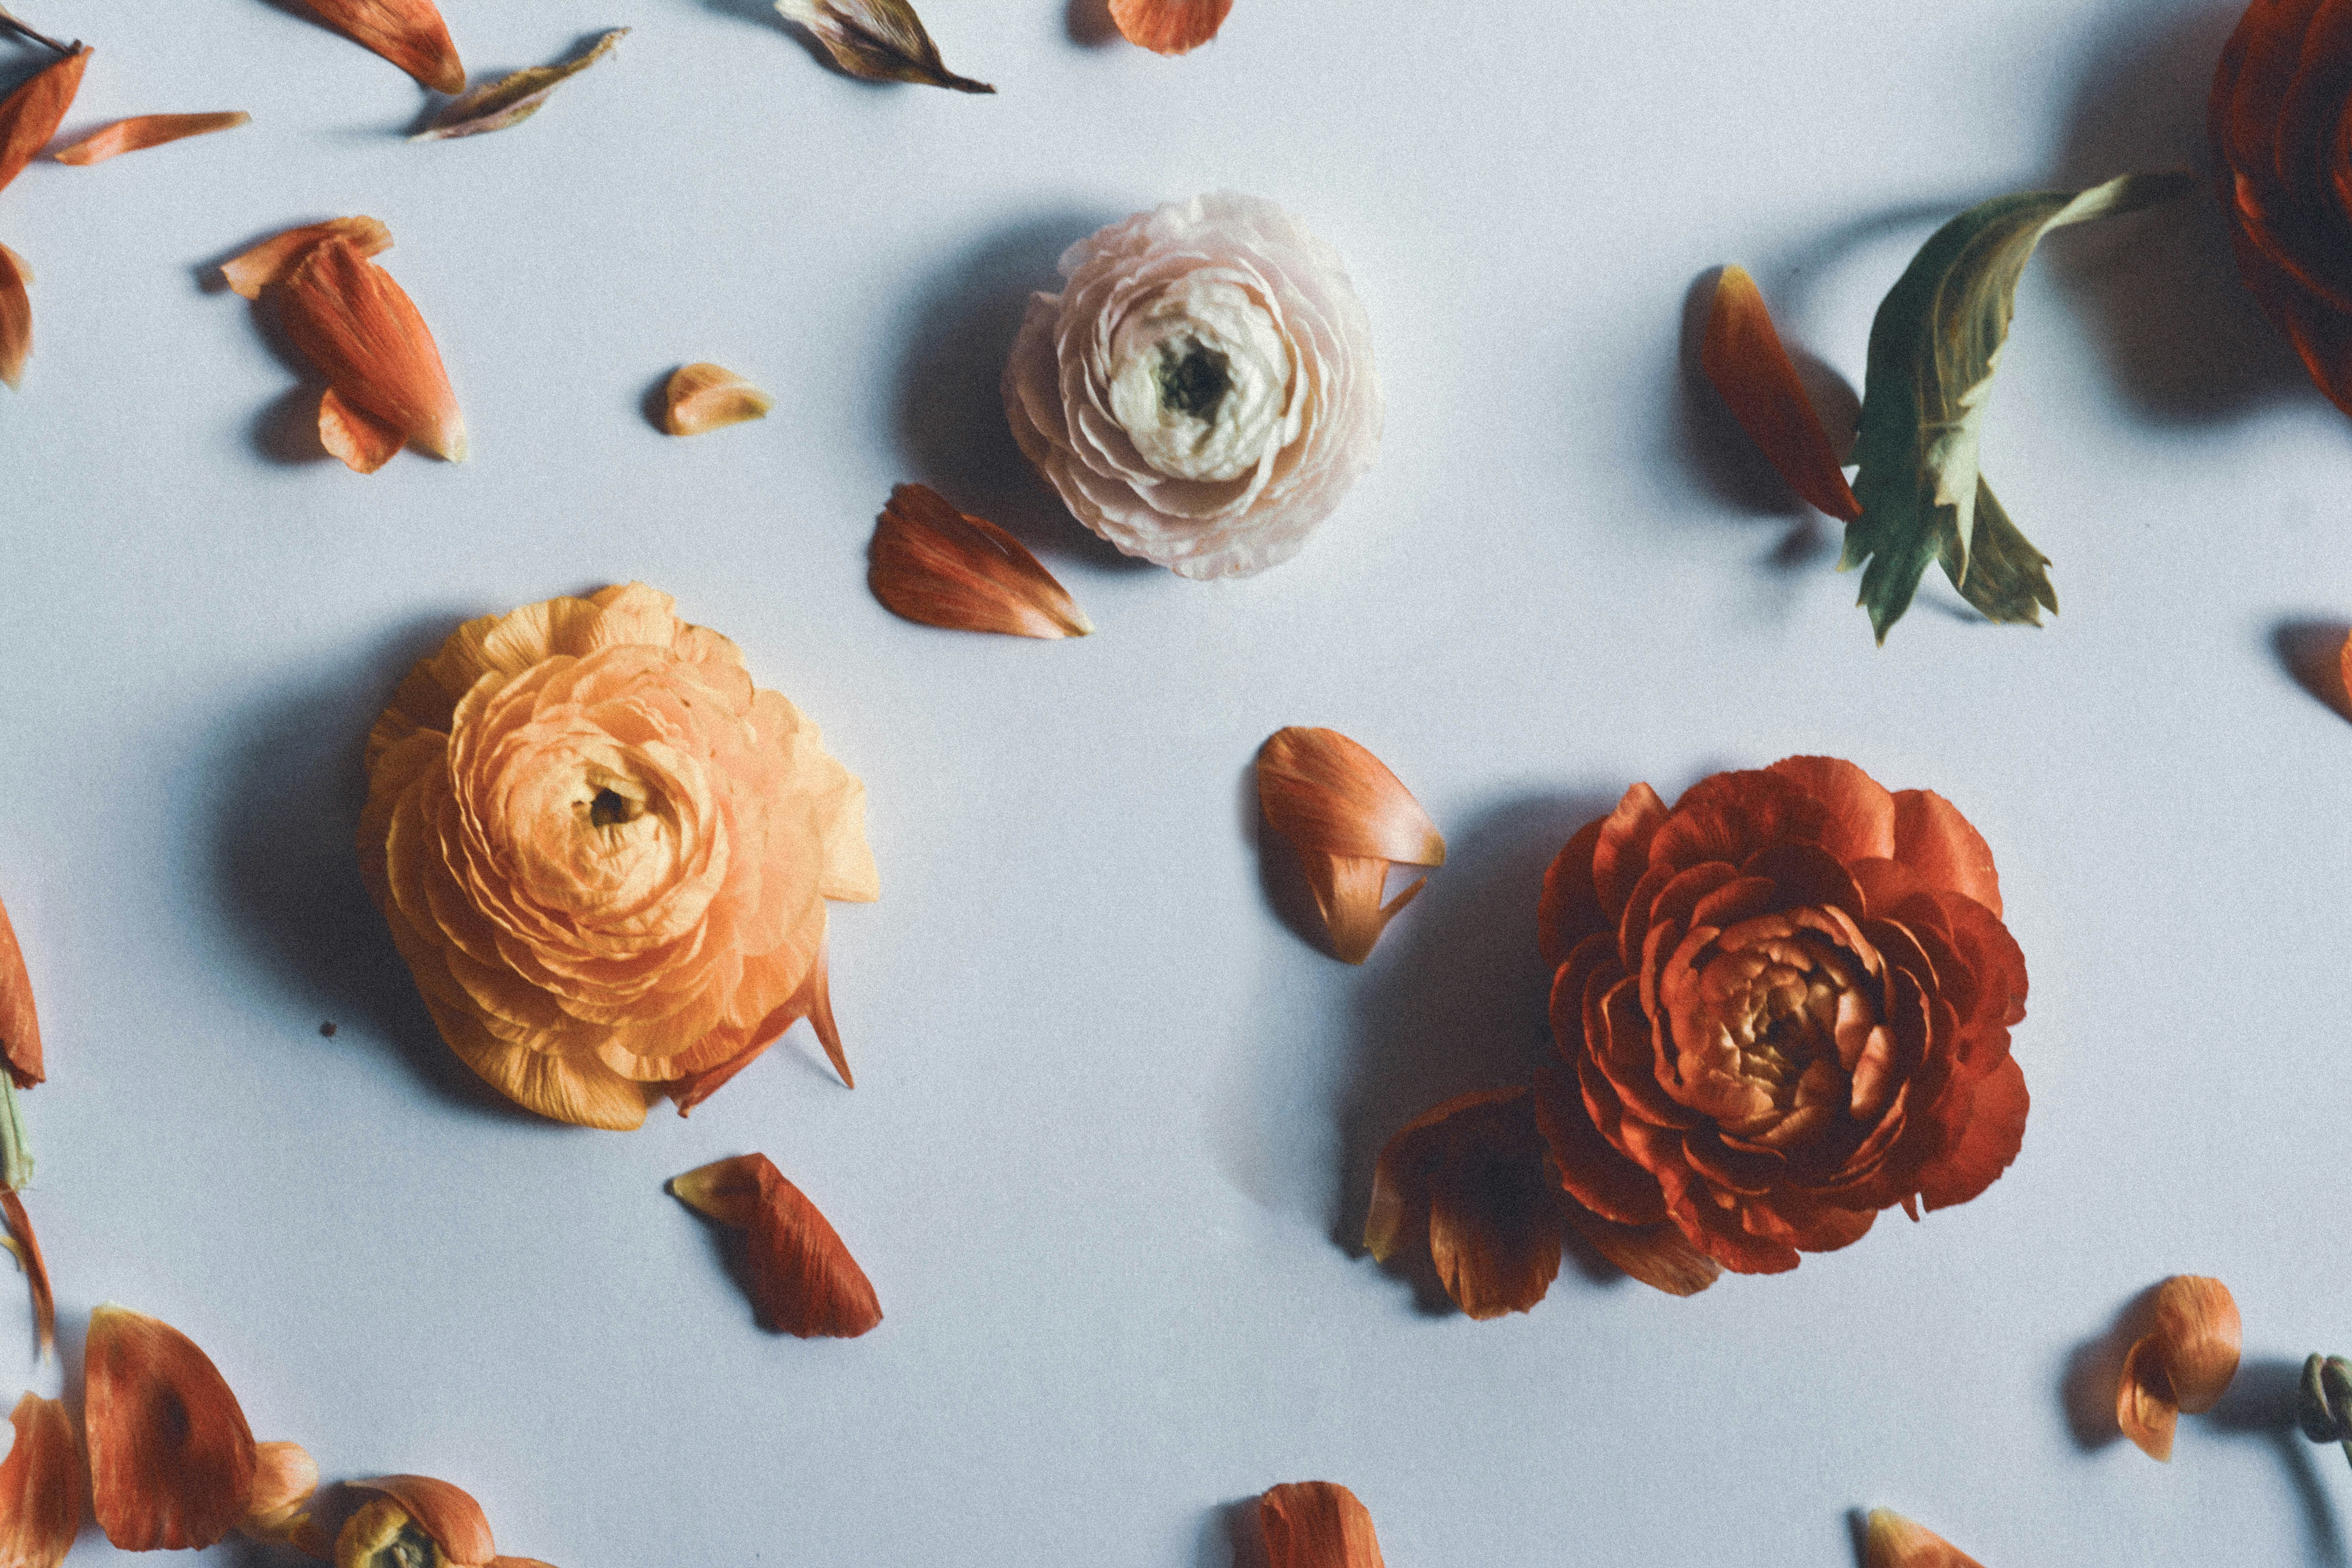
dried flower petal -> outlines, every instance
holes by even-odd
[[[1276,732],[1262,749],[1255,770],[1261,805],[1269,824],[1297,848],[1338,956],[1350,963],[1363,963],[1386,925],[1420,891],[1427,879],[1420,879],[1384,906],[1381,901],[1391,865],[1443,866],[1445,844],[1426,812],[1384,764],[1363,746],[1332,730],[1293,726]]]
[[[388,227],[371,216],[351,216],[289,229],[257,244],[223,266],[222,272],[232,290],[248,300],[257,300],[264,287],[284,279],[314,245],[329,237],[341,237],[364,259],[392,247],[393,242]]]
[[[38,1355],[45,1357],[54,1349],[56,1312],[51,1281],[37,1239],[18,1193],[0,1186],[0,1215],[5,1215],[7,1249],[16,1258],[26,1277],[35,1315]]]
[[[31,269],[16,253],[0,245],[0,382],[14,389],[18,388],[32,349],[32,321],[27,287],[32,280]],[[5,980],[0,980],[0,1027],[5,1027],[8,998],[5,994]],[[13,933],[7,933],[7,953],[0,953],[0,963],[14,951]],[[29,1018],[29,990],[22,993]],[[33,1037],[37,1052],[37,1033]],[[8,1038],[13,1050],[14,1037]]]
[[[814,35],[845,72],[869,80],[894,80],[941,87],[970,93],[994,93],[994,87],[948,72],[938,48],[908,0],[775,0],[776,10]]]
[[[32,986],[17,939],[4,905],[0,905],[0,1055],[4,1055],[7,1072],[17,1088],[28,1089],[45,1080],[42,1045]],[[0,270],[16,258],[0,246]]]
[[[1807,394],[1774,326],[1759,289],[1746,269],[1734,265],[1723,267],[1709,311],[1701,353],[1701,367],[1741,426],[1788,485],[1819,510],[1847,522],[1859,519],[1862,510],[1842,470],[1835,446]]]
[[[1131,42],[1164,56],[1179,56],[1213,38],[1231,10],[1233,0],[1110,0],[1109,13],[1123,36]]]
[[[760,1032],[766,1037],[718,1066],[688,1074],[667,1087],[682,1118],[764,1053],[792,1023],[805,1016],[845,1087],[856,1088],[830,1003],[829,969],[825,942],[821,937],[814,963],[792,998],[775,1012]]]
[[[412,76],[419,84],[437,92],[454,95],[465,90],[466,74],[446,25],[433,0],[305,0],[310,10],[335,29]]]
[[[735,373],[709,362],[684,365],[671,375],[666,390],[665,431],[674,436],[690,436],[763,417],[772,409],[774,398]]]
[[[81,1521],[82,1462],[66,1408],[61,1401],[43,1399],[26,1392],[9,1416],[15,1430],[14,1443],[0,1465],[0,1563],[9,1568],[56,1568],[70,1549]]]
[[[904,483],[894,488],[869,549],[869,584],[877,598],[896,614],[915,622],[949,628],[1053,638],[1089,635],[1093,626],[1050,572],[1012,535],[991,522],[960,511],[928,486]]]
[[[1325,1481],[1281,1484],[1265,1491],[1259,1500],[1259,1521],[1269,1568],[1384,1568],[1370,1512],[1346,1487]]]
[[[1613,1266],[1633,1279],[1670,1295],[1685,1298],[1708,1289],[1720,1276],[1723,1266],[1697,1248],[1671,1220],[1647,1224],[1622,1224],[1599,1215],[1569,1199],[1569,1220],[1582,1238]]]
[[[761,1319],[767,1326],[800,1337],[859,1337],[880,1322],[883,1315],[871,1285],[833,1227],[813,1204],[763,1153],[723,1159],[672,1179],[669,1189],[684,1202],[718,1222],[749,1231],[750,1289]]]
[[[462,461],[467,453],[464,424],[432,335],[404,290],[347,239],[331,234],[310,247],[282,279],[278,294],[284,328],[296,347],[329,375],[333,401],[321,409],[321,439],[356,471],[370,472],[390,458],[384,443],[391,433],[449,461]]]
[[[2126,1350],[2117,1393],[2116,1415],[2119,1427],[2137,1447],[2162,1462],[2170,1458],[2179,1412],[2201,1413],[2213,1407],[2233,1379],[2240,1363],[2242,1334],[2241,1317],[2231,1293],[2220,1280],[2205,1277],[2174,1276],[2158,1285],[2150,1306],[2150,1329]]]
[[[123,120],[83,138],[55,154],[56,162],[77,166],[90,166],[127,153],[147,149],[188,138],[250,124],[252,116],[244,110],[221,112],[148,115]]]
[[[383,1494],[354,1516],[337,1541],[337,1563],[341,1563],[346,1543],[359,1520],[388,1501],[399,1516],[379,1546],[392,1542],[409,1523],[432,1541],[453,1568],[484,1568],[497,1554],[488,1519],[473,1496],[453,1484],[432,1478],[402,1474],[350,1482],[352,1487]],[[378,1511],[378,1521],[391,1517]]]
[[[289,1544],[315,1557],[330,1557],[332,1549],[308,1510],[320,1483],[320,1471],[314,1459],[299,1442],[275,1441],[257,1444],[255,1483],[247,1511],[237,1528],[256,1539]]]
[[[521,69],[489,84],[464,93],[445,108],[432,127],[410,139],[416,141],[451,139],[510,128],[535,115],[556,86],[596,64],[630,29],[623,27],[603,33],[588,49],[558,65]]]
[[[244,1517],[256,1485],[257,1447],[236,1399],[206,1354],[181,1332],[156,1320],[109,1302],[92,1310],[85,1352],[85,1411],[95,1514],[110,1541],[122,1551],[198,1548],[215,1544]]]
[[[1888,1509],[1873,1509],[1868,1517],[1864,1551],[1864,1568],[1982,1568],[1976,1561],[1951,1545],[1948,1542]]]
[[[11,183],[56,133],[80,85],[91,50],[85,45],[33,77],[0,103],[0,190]]]
[[[1481,1321],[1530,1309],[1544,1297],[1558,1272],[1562,1253],[1563,1205],[1546,1170],[1545,1145],[1537,1128],[1529,1089],[1519,1087],[1465,1093],[1425,1112],[1391,1138],[1376,1163],[1364,1245],[1376,1259],[1387,1263],[1417,1230],[1425,1236],[1440,1279],[1451,1299],[1469,1316]]]

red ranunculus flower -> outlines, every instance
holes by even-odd
[[[1555,970],[1550,1013],[1560,1064],[1538,1073],[1536,1114],[1567,1194],[1602,1217],[1677,1248],[1683,1239],[1734,1271],[1771,1273],[1859,1238],[1885,1206],[1942,1208],[1977,1196],[2017,1155],[2029,1103],[2008,1030],[2022,1018],[2027,980],[2022,956],[2002,922],[1995,866],[1985,842],[1952,805],[1929,791],[1888,792],[1848,762],[1803,756],[1703,780],[1670,811],[1645,784],[1572,838],[1548,872],[1539,918],[1544,954]]]

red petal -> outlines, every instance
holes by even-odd
[[[1846,522],[1859,520],[1863,511],[1842,471],[1834,446],[1818,416],[1775,329],[1759,290],[1745,269],[1735,265],[1722,269],[1705,331],[1701,366],[1738,421],[1790,487],[1818,509]]]
[[[1259,1500],[1259,1521],[1269,1568],[1384,1568],[1372,1521],[1362,1503],[1345,1487],[1323,1480],[1279,1485],[1267,1490]]]
[[[444,21],[433,0],[306,0],[310,9],[329,25],[390,62],[432,90],[453,96],[465,90],[466,74]]]
[[[672,1179],[672,1193],[713,1219],[749,1231],[750,1287],[761,1319],[767,1326],[802,1337],[858,1337],[880,1322],[883,1315],[871,1285],[824,1215],[761,1153],[722,1160]]]
[[[1523,1087],[1465,1093],[1425,1112],[1391,1138],[1377,1163],[1365,1246],[1382,1262],[1396,1255],[1416,1228],[1425,1237],[1439,1279],[1455,1304],[1475,1320],[1528,1310],[1544,1297],[1558,1272],[1562,1247],[1562,1206],[1544,1168],[1544,1145],[1536,1129],[1531,1094]]]
[[[846,1087],[856,1087],[830,1004],[826,950],[821,943],[815,962],[796,994],[769,1016],[753,1033],[754,1043],[735,1057],[714,1067],[686,1076],[667,1087],[682,1118],[760,1057],[797,1020],[807,1017],[832,1063]]]
[[[1610,930],[1612,924],[1601,909],[1595,889],[1593,867],[1600,834],[1608,818],[1602,816],[1580,828],[1547,868],[1538,907],[1538,940],[1545,964],[1556,970],[1583,937]]]
[[[108,1302],[92,1310],[85,1352],[85,1414],[96,1518],[114,1546],[130,1551],[205,1547],[222,1539],[245,1515],[255,1486],[257,1448],[237,1400],[206,1355],[183,1333],[156,1320]]]
[[[376,472],[406,444],[404,433],[347,404],[331,386],[322,393],[318,427],[323,447],[354,471],[364,474]]]
[[[360,215],[287,229],[256,245],[221,267],[223,275],[232,290],[248,300],[257,300],[263,288],[284,279],[315,245],[329,237],[345,238],[362,258],[380,254],[394,245],[387,226],[375,218]]]
[[[2173,1276],[2159,1284],[2147,1308],[2148,1329],[2126,1352],[2117,1392],[2116,1416],[2121,1430],[2153,1458],[2169,1459],[2179,1410],[2200,1413],[2212,1408],[2232,1381],[2240,1364],[2242,1333],[2240,1315],[2231,1294],[2220,1280],[2203,1277]]]
[[[1693,1246],[1671,1221],[1641,1226],[1618,1225],[1578,1207],[1569,1216],[1581,1237],[1613,1265],[1635,1279],[1674,1296],[1687,1297],[1707,1289],[1720,1277],[1721,1266]]]
[[[0,101],[0,190],[11,183],[54,136],[80,85],[91,50],[85,46],[50,66]]]
[[[79,1528],[84,1481],[81,1456],[63,1402],[40,1398],[28,1392],[23,1395],[10,1416],[15,1431],[14,1445],[0,1466],[0,1562],[11,1568],[55,1568],[66,1556]]]
[[[1434,867],[1444,864],[1445,844],[1428,815],[1391,771],[1366,748],[1333,730],[1294,726],[1276,731],[1263,746],[1255,771],[1260,803],[1269,823],[1299,847],[1333,855],[1383,859],[1398,864]]]
[[[1792,780],[1826,808],[1829,815],[1820,841],[1824,848],[1843,861],[1869,858],[1893,858],[1895,854],[1895,797],[1853,763],[1824,756],[1796,756],[1776,763],[1765,771]]]
[[[284,279],[279,293],[282,322],[294,345],[326,374],[342,405],[403,434],[405,439],[450,461],[463,460],[467,447],[463,421],[432,335],[413,303],[389,274],[366,260],[358,247],[338,235],[311,245]]]
[[[907,484],[894,488],[869,547],[869,586],[885,606],[907,619],[935,626],[1053,639],[1088,635],[1093,626],[1050,572],[1010,533],[985,520],[962,513],[928,486]]]
[[[2003,910],[1992,854],[1981,836],[1951,804],[1931,791],[1906,790],[1895,793],[1895,858],[1921,876],[1929,885],[1975,900],[1998,917]]]
[[[475,1499],[462,1489],[434,1478],[400,1474],[347,1483],[353,1487],[378,1492],[394,1500],[423,1531],[433,1539],[455,1568],[484,1568],[497,1554],[488,1519]]]
[[[1869,1513],[1864,1556],[1864,1568],[1982,1568],[1977,1562],[1933,1532],[1886,1509],[1874,1509]]]
[[[1131,42],[1164,56],[1179,56],[1213,38],[1231,10],[1233,0],[1110,0],[1109,13],[1123,36]]]

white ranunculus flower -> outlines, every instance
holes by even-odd
[[[1083,523],[1118,548],[1192,578],[1250,575],[1291,557],[1372,460],[1381,431],[1382,407],[1365,313],[1336,252],[1269,201],[1220,192],[1134,216],[1073,245],[1060,259],[1064,292],[1033,295],[1002,382],[1008,417],[1020,447]]]

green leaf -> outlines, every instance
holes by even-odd
[[[1981,479],[1979,452],[1984,410],[2013,312],[2016,286],[2040,238],[2056,227],[2137,210],[2182,195],[2197,183],[2187,174],[2126,175],[2078,194],[2032,191],[1998,197],[1969,209],[1938,230],[1920,250],[1876,312],[1870,341],[1853,489],[1864,514],[1847,526],[1841,571],[1866,563],[1859,595],[1880,642],[1908,607],[1927,564],[1939,560],[1963,596],[1994,620],[2039,624],[2037,605],[2057,609],[2045,560],[2008,518]]]

